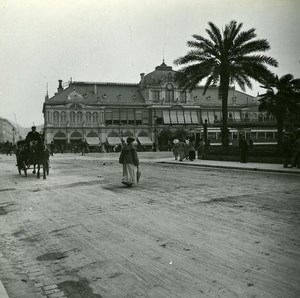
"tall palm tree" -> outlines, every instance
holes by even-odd
[[[293,75],[287,74],[279,78],[278,76],[274,75],[265,82],[262,88],[266,89],[266,92],[260,96],[259,101],[260,101],[259,110],[262,111],[267,111],[275,117],[277,122],[278,138],[277,142],[280,147],[283,135],[284,122],[288,114],[299,116],[300,92],[300,79],[294,79]]]
[[[254,39],[256,35],[254,28],[241,32],[242,24],[232,20],[222,31],[213,23],[209,22],[209,29],[205,29],[210,39],[195,34],[191,36],[196,40],[188,41],[187,44],[192,49],[184,56],[178,58],[173,62],[177,65],[184,65],[177,73],[176,77],[180,86],[184,87],[184,90],[192,90],[200,82],[205,78],[204,95],[210,85],[219,85],[219,96],[222,100],[222,143],[224,147],[228,147],[228,99],[229,85],[236,82],[244,92],[246,86],[252,89],[251,79],[261,82],[266,77],[272,74],[267,68],[268,65],[277,67],[278,64],[276,60],[270,57],[256,53],[268,51],[270,46],[267,40],[263,39]]]

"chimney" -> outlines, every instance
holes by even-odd
[[[142,81],[144,79],[145,73],[140,73],[141,79]]]
[[[97,84],[94,84],[94,94],[97,95]]]
[[[58,80],[59,84],[57,91],[58,89],[58,93],[59,92],[63,90],[62,84],[62,80]]]

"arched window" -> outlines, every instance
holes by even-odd
[[[82,115],[82,112],[77,112],[77,123],[82,123],[82,117],[83,119]]]
[[[47,111],[47,122],[50,123],[52,122],[51,115],[50,111]]]
[[[166,85],[166,102],[174,102],[174,89],[173,85],[169,83],[169,84]]]
[[[66,123],[66,112],[64,111],[62,113],[61,111],[60,119],[61,124],[62,123]]]
[[[58,111],[54,111],[53,116],[53,122],[55,123],[59,123],[59,112]]]
[[[87,112],[86,115],[86,121],[87,123],[91,123],[92,117],[92,116],[91,112]]]
[[[99,113],[95,112],[93,114],[93,123],[98,123],[98,114]]]
[[[70,114],[70,123],[75,123],[75,119],[76,115],[74,111],[71,111]]]

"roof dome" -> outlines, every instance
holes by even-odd
[[[143,84],[148,86],[159,85],[160,85],[165,82],[174,81],[174,78],[175,72],[172,68],[171,66],[167,66],[163,60],[163,63],[155,68],[155,70],[144,76]]]

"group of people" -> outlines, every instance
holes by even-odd
[[[13,143],[8,141],[8,140],[5,142],[0,143],[0,152],[7,155],[12,155],[12,153],[13,153],[15,149],[15,145],[13,145]]]
[[[191,139],[185,139],[187,140],[179,139],[174,139],[173,142],[173,146],[172,150],[175,158],[175,160],[183,161],[184,159],[193,161],[196,157],[196,148],[193,140]],[[201,139],[199,143],[198,153],[198,159],[199,157],[199,152],[200,150],[202,155],[204,151],[204,143]]]

